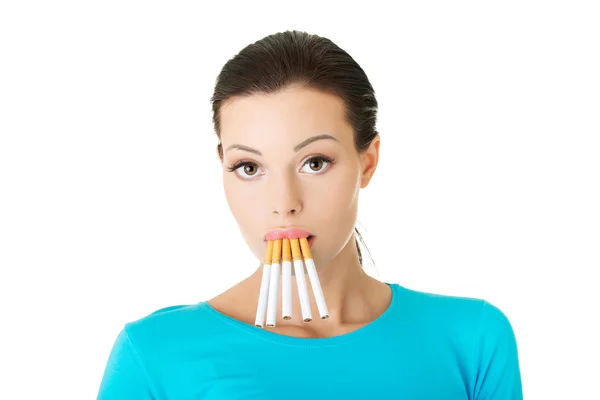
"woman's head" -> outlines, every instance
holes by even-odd
[[[248,46],[226,63],[218,77],[212,101],[214,126],[219,140],[217,151],[224,167],[223,183],[228,204],[250,248],[259,259],[264,255],[264,234],[273,228],[296,227],[305,229],[315,236],[313,251],[317,265],[329,263],[349,244],[356,222],[359,190],[368,185],[377,165],[379,149],[379,138],[375,127],[377,107],[374,91],[365,73],[351,56],[326,38],[295,31],[273,34]]]

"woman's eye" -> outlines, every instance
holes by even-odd
[[[256,169],[255,166],[251,165],[247,165],[243,166],[244,173],[248,174],[249,175],[253,175],[256,173]]]
[[[247,163],[237,168],[237,172],[243,177],[250,177],[254,176],[257,172],[258,169],[255,164],[253,164]]]
[[[323,165],[323,161],[321,160],[311,160],[309,163],[309,167],[314,171],[318,171],[322,169]]]
[[[311,158],[304,164],[303,169],[304,172],[312,173],[313,172],[320,172],[326,168],[330,163],[330,162],[325,159],[321,158]]]

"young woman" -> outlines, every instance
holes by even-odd
[[[260,262],[256,272],[218,296],[197,304],[167,307],[124,326],[109,357],[98,398],[103,399],[419,399],[521,399],[522,395],[516,340],[508,318],[499,309],[484,300],[431,294],[376,280],[364,272],[355,229],[360,188],[367,187],[377,167],[380,141],[376,126],[377,103],[373,89],[363,69],[348,54],[326,38],[295,31],[274,34],[248,46],[226,63],[219,75],[212,100],[214,126],[219,140],[216,152],[223,167],[224,188],[228,204],[247,243]],[[291,239],[308,237],[322,292],[326,300],[329,318],[306,322],[301,318],[283,319],[278,312],[275,327],[255,327],[268,239],[283,237]],[[290,305],[294,316],[303,315],[297,292]],[[316,316],[318,307],[314,295],[309,303]],[[316,289],[309,279],[305,279],[309,292]],[[292,277],[295,289],[298,275]]]

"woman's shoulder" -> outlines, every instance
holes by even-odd
[[[210,313],[204,301],[196,304],[187,304],[166,306],[155,310],[137,319],[124,323],[114,342],[105,371],[101,386],[99,398],[113,398],[117,395],[129,394],[131,398],[147,398],[149,392],[158,397],[155,382],[172,379],[177,380],[177,371],[188,362],[191,354],[204,360],[203,354],[209,355],[214,343],[220,341],[227,343],[226,327]]]
[[[433,293],[410,289],[396,285],[398,315],[395,320],[401,332],[410,332],[419,343],[426,341],[438,358],[445,354],[449,356],[457,356],[472,390],[473,396],[479,398],[522,398],[519,358],[516,335],[511,322],[504,311],[488,300],[481,298]]]
[[[163,324],[166,322],[180,322],[191,314],[197,314],[201,308],[202,302],[194,304],[184,304],[163,306],[163,307],[156,309],[133,320],[126,322],[126,327],[132,329],[138,329],[150,325],[159,324]]]
[[[142,347],[149,344],[153,347],[158,343],[168,345],[169,342],[179,342],[184,338],[192,336],[201,340],[204,336],[214,334],[219,325],[215,323],[214,318],[206,309],[206,302],[203,301],[195,304],[184,304],[164,306],[149,313],[137,319],[126,322],[123,329],[133,343]]]
[[[443,294],[406,288],[397,284],[398,303],[403,313],[423,321],[452,329],[464,331],[480,335],[514,336],[511,323],[505,312],[492,302],[482,298],[456,295]]]
[[[490,302],[482,298],[466,296],[444,294],[436,292],[419,290],[406,287],[398,284],[394,284],[397,289],[397,293],[402,303],[413,308],[419,308],[419,311],[428,311],[434,313],[469,315],[480,316],[485,307],[491,307],[500,310]]]

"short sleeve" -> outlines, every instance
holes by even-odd
[[[155,399],[154,391],[150,381],[144,368],[132,343],[125,327],[119,334],[110,353],[101,383],[97,399],[100,400],[118,400],[123,399],[138,400]]]
[[[475,354],[477,367],[474,394],[474,399],[481,400],[517,400],[523,398],[518,352],[516,338],[510,322],[502,311],[488,302],[484,301],[481,318],[479,337],[476,345]]]

